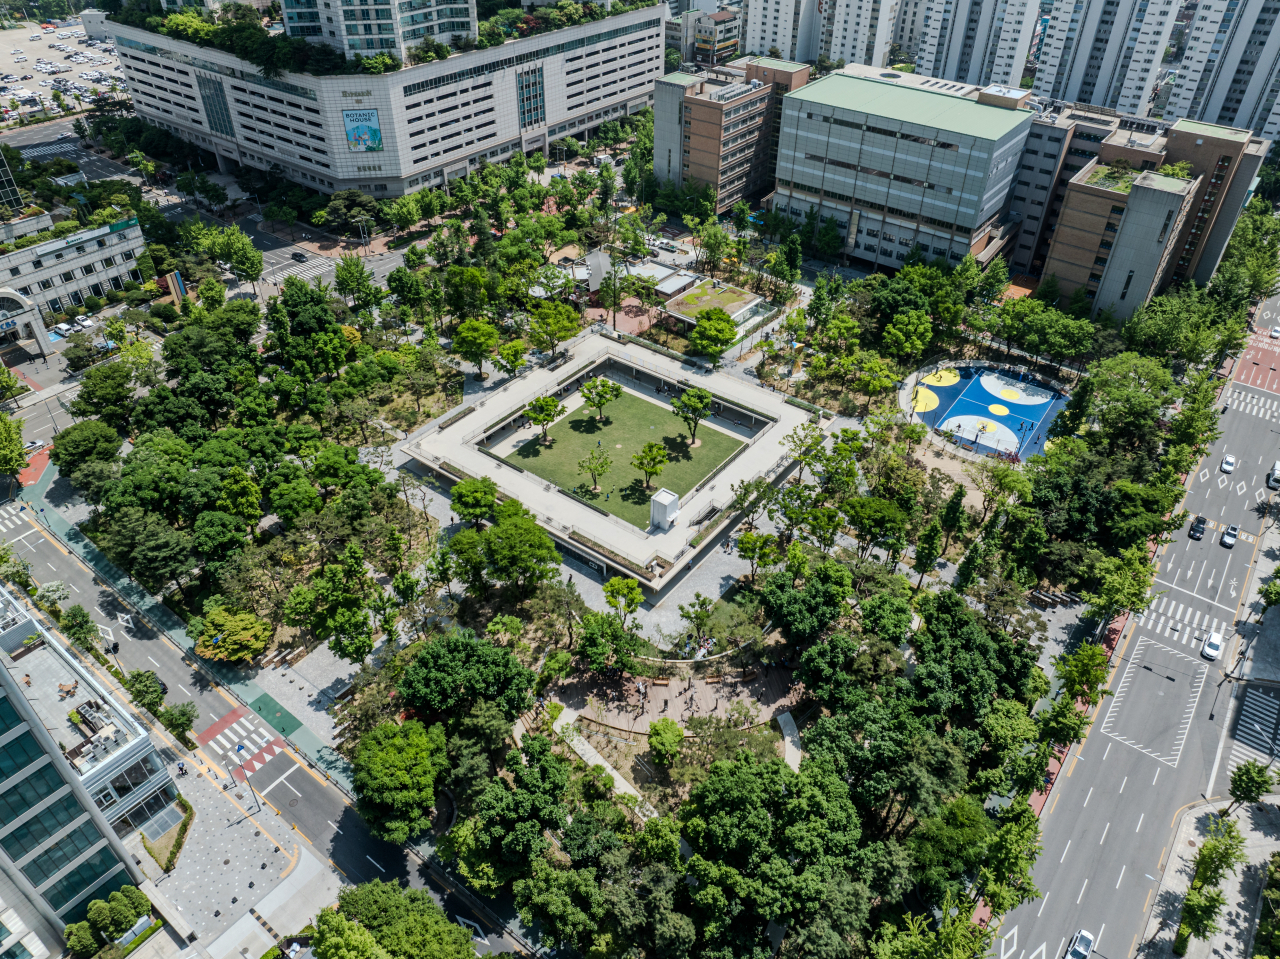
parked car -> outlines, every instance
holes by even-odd
[[[1207,521],[1203,515],[1198,515],[1193,522],[1188,533],[1190,539],[1197,540],[1201,540],[1205,533]]]
[[[61,323],[54,326],[54,331],[65,337],[74,332],[73,327],[67,323]]]
[[[30,454],[42,448],[45,444],[37,440],[29,440],[24,445],[24,452]]]
[[[1234,546],[1238,538],[1240,531],[1239,525],[1232,524],[1224,529],[1221,538],[1221,544],[1225,547],[1230,548]]]

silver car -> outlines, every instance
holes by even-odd
[[[1067,950],[1066,959],[1089,959],[1094,947],[1095,937],[1091,932],[1081,929],[1075,934]]]
[[[1238,538],[1240,530],[1239,526],[1234,524],[1225,528],[1222,534],[1220,542],[1225,547],[1230,548],[1234,546]]]

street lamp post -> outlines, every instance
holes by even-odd
[[[245,772],[242,755],[245,750],[243,744],[238,744],[236,750],[237,760],[244,775],[244,782],[249,788],[254,797],[257,808],[261,810],[261,802],[249,779],[249,775]]]

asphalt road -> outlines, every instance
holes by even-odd
[[[1082,927],[1098,935],[1097,954],[1110,959],[1134,956],[1152,908],[1176,917],[1180,902],[1158,888],[1179,811],[1199,800],[1225,795],[1230,767],[1248,755],[1263,755],[1274,748],[1280,709],[1260,698],[1273,693],[1235,684],[1226,675],[1239,654],[1237,626],[1248,616],[1259,541],[1265,525],[1276,520],[1265,474],[1280,454],[1280,396],[1280,341],[1256,334],[1222,397],[1229,410],[1219,416],[1223,433],[1187,483],[1188,522],[1159,553],[1153,606],[1126,627],[1110,684],[1113,695],[1101,703],[1086,741],[1071,751],[1042,815],[1043,851],[1033,874],[1043,897],[1014,910],[1005,920],[997,947],[1000,959],[1059,959],[1072,935]],[[1214,662],[1202,656],[1203,639],[1214,630],[1227,640],[1222,656]],[[1196,514],[1205,515],[1209,530],[1200,542],[1186,534]],[[1221,544],[1222,529],[1237,523],[1242,534],[1233,548]],[[1240,460],[1232,474],[1221,471],[1222,457],[1230,452]],[[1280,304],[1270,303],[1272,314],[1280,317]]]

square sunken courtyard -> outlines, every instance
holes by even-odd
[[[725,373],[663,355],[621,340],[598,327],[563,346],[569,355],[553,370],[542,366],[514,379],[501,380],[405,445],[405,452],[448,481],[483,476],[492,478],[503,495],[519,499],[556,542],[562,553],[598,570],[603,581],[615,575],[635,577],[653,602],[717,539],[705,533],[719,527],[736,483],[756,477],[778,481],[792,462],[783,438],[812,415],[785,401],[785,397]],[[697,430],[699,445],[689,449],[685,424],[670,410],[669,400],[684,388],[705,387],[715,397],[716,417],[703,420]],[[577,389],[582,380],[603,374],[623,386],[624,397],[606,406],[604,422],[596,422]],[[548,395],[557,397],[567,410],[549,429],[550,446],[539,444],[540,430],[523,422],[522,412],[535,397]],[[669,450],[669,463],[646,491],[643,478],[630,459],[649,441],[661,442]],[[677,520],[668,530],[649,526],[649,499],[661,487],[678,494],[680,502]],[[578,474],[577,463],[599,444],[613,460],[599,493],[591,493],[589,476]]]
[[[686,424],[668,406],[654,403],[627,389],[619,399],[605,407],[605,420],[597,420],[597,411],[580,404],[548,429],[549,446],[540,441],[540,431],[528,430],[515,450],[504,459],[569,491],[644,531],[649,527],[649,499],[659,488],[667,488],[683,498],[709,474],[745,444],[746,440],[716,427],[714,418],[701,421],[697,430],[698,446],[690,449]],[[632,456],[650,441],[663,444],[670,461],[646,489],[643,474],[632,465]],[[590,491],[591,476],[578,473],[578,463],[597,447],[606,451],[613,463],[609,472],[600,478],[601,492]]]

